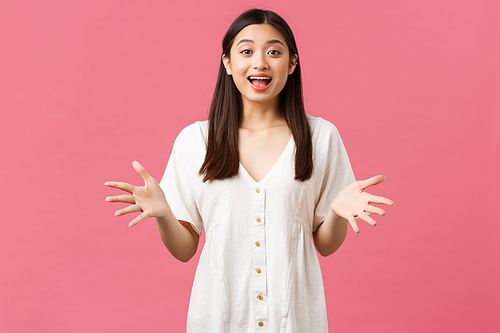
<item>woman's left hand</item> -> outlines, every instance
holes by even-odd
[[[356,217],[361,219],[374,226],[376,225],[376,221],[366,213],[372,214],[385,215],[385,211],[378,207],[369,204],[373,203],[394,206],[394,202],[390,199],[370,194],[364,191],[368,187],[379,184],[385,180],[384,176],[380,175],[364,180],[354,182],[342,189],[331,205],[332,211],[339,216],[347,219],[353,229],[357,233],[361,232],[356,222]]]

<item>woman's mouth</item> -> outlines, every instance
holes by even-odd
[[[249,76],[248,79],[249,82],[254,89],[260,91],[266,90],[269,86],[272,80],[272,78],[267,76]]]

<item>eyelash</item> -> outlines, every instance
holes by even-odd
[[[279,51],[275,50],[272,50],[268,51],[268,54],[273,55],[277,55],[282,54]],[[246,50],[242,50],[241,53],[245,55],[250,55],[252,51],[251,50],[245,49]]]

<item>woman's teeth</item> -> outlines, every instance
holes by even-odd
[[[267,77],[258,77],[250,76],[249,79],[252,84],[256,86],[266,86],[271,83],[271,78]]]

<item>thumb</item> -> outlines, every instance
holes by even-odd
[[[358,182],[362,189],[364,189],[368,187],[376,185],[384,181],[385,180],[385,176],[381,175],[378,175],[365,180],[359,181]]]
[[[152,178],[147,172],[145,168],[137,161],[133,161],[132,165],[135,170],[143,179],[146,182]]]

